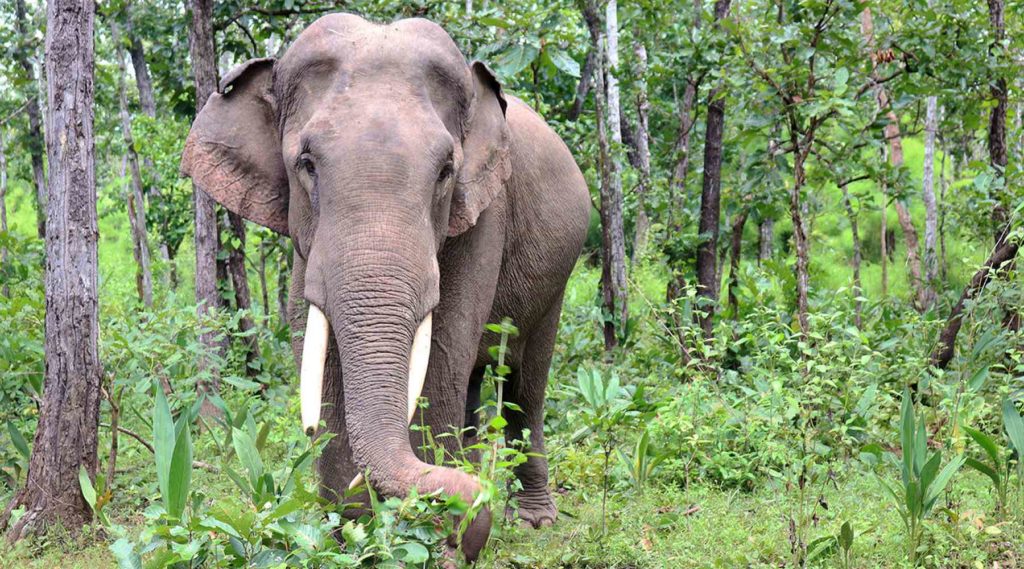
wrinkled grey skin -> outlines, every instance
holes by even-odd
[[[429,465],[406,421],[408,357],[416,325],[433,309],[433,336],[424,393],[430,404],[421,418],[436,434],[461,429],[477,409],[483,367],[490,362],[486,347],[498,343],[493,334],[482,334],[484,324],[510,316],[521,332],[510,344],[509,361],[512,371],[504,396],[524,411],[507,413],[508,437],[518,439],[529,428],[531,451],[543,455],[543,409],[546,383],[565,284],[583,245],[590,205],[586,184],[567,147],[537,114],[516,98],[506,96],[483,64],[468,65],[450,37],[438,25],[417,18],[379,26],[352,15],[334,14],[322,17],[303,32],[280,60],[253,60],[230,72],[194,122],[182,158],[182,171],[219,202],[251,220],[291,236],[296,247],[288,316],[293,330],[303,330],[310,302],[327,315],[333,333],[325,372],[323,418],[329,431],[336,433],[319,463],[326,496],[339,497],[357,472],[366,471],[373,487],[387,495],[404,496],[414,486],[424,493],[439,489],[471,500],[479,490],[478,482],[457,470]],[[538,455],[519,468],[518,517],[535,527],[552,523],[558,515],[549,490],[546,458]],[[472,523],[460,546],[468,559],[475,559],[488,538],[490,514],[486,511]],[[451,436],[438,439],[453,455],[459,445]],[[297,361],[301,358],[302,337],[292,343]]]

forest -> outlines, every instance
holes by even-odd
[[[18,568],[652,567],[1024,567],[1024,277],[1015,268],[1024,230],[1024,2],[996,0],[4,0],[0,8],[0,365],[0,566]]]

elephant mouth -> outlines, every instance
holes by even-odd
[[[329,341],[330,323],[321,309],[311,303],[309,309],[303,347],[300,374],[300,412],[303,428],[307,435],[312,436],[315,432],[319,423],[323,396],[323,377]],[[408,360],[408,387],[407,420],[411,423],[423,388],[429,361],[432,331],[432,312],[428,312],[416,329]],[[362,482],[362,474],[358,474],[348,486],[353,488]]]

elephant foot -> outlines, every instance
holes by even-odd
[[[517,510],[510,507],[506,509],[506,518],[510,521],[518,518],[522,525],[536,529],[553,525],[557,518],[558,511],[550,491],[546,488],[538,492],[529,492],[523,491],[516,493],[515,497],[518,504]]]

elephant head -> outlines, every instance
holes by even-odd
[[[468,64],[448,34],[430,21],[413,19],[379,26],[352,15],[325,15],[303,32],[280,60],[258,59],[242,64],[227,75],[194,122],[183,153],[181,171],[222,205],[250,220],[292,237],[304,273],[302,295],[310,307],[300,365],[303,426],[314,428],[319,419],[323,368],[331,333],[337,345],[344,378],[345,426],[354,461],[378,491],[403,497],[413,486],[426,493],[439,489],[472,500],[480,488],[478,481],[462,472],[421,462],[410,445],[408,423],[423,380],[429,355],[431,312],[440,299],[437,255],[446,238],[466,232],[503,188],[510,173],[506,103],[498,83],[483,63]],[[463,538],[462,551],[472,560],[487,539],[490,513],[482,513]]]

